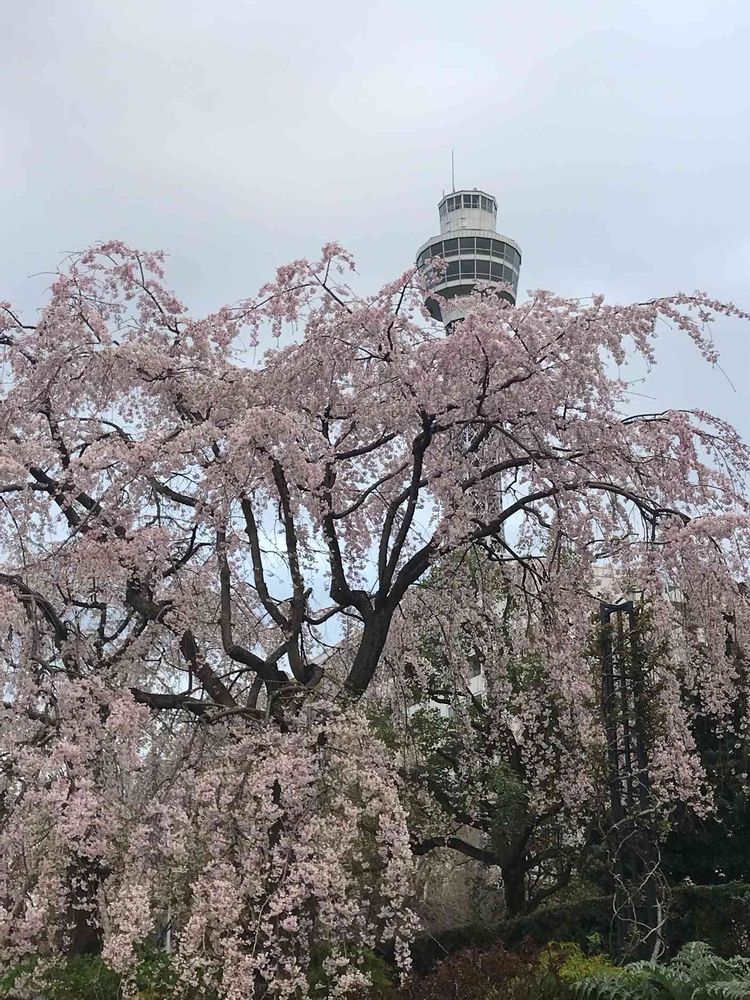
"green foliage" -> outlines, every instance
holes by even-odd
[[[709,817],[699,818],[686,809],[678,810],[674,827],[667,838],[662,853],[662,862],[666,875],[676,882],[688,879],[701,884],[718,884],[733,880],[750,881],[750,795],[748,791],[748,775],[750,771],[750,751],[746,741],[740,741],[731,730],[720,729],[708,718],[699,718],[693,728],[697,747],[714,796],[715,811]],[[736,732],[742,722],[739,718],[733,728]]]
[[[416,970],[426,971],[449,953],[470,946],[491,948],[497,941],[513,948],[525,939],[533,939],[541,946],[561,939],[576,943],[585,951],[597,950],[609,943],[611,924],[611,898],[605,895],[578,900],[573,903],[543,907],[530,914],[492,924],[472,924],[443,931],[416,940],[412,949]],[[689,942],[699,939],[706,941],[719,955],[726,957],[736,954],[750,954],[750,885],[735,882],[719,886],[686,886],[673,889],[669,903],[669,916],[665,930],[667,950],[671,955]],[[592,949],[592,935],[596,936],[597,943]]]
[[[36,964],[36,959],[28,959],[1,970],[0,971],[0,997],[3,1000],[14,996],[16,991],[32,974]]]
[[[372,995],[385,997],[390,995],[394,984],[394,972],[385,959],[370,948],[362,946],[346,944],[338,947],[336,952],[346,954],[349,959],[353,959],[358,969],[369,977]],[[329,995],[334,984],[324,968],[325,960],[333,954],[335,950],[328,946],[317,946],[313,951],[307,977],[311,995],[322,1000]]]
[[[573,986],[574,996],[583,1000],[746,1000],[750,995],[750,960],[743,958],[721,958],[704,942],[691,942],[683,947],[669,963],[645,962],[632,963],[613,973],[605,971],[581,980]]]
[[[47,969],[41,979],[45,1000],[102,1000],[108,1000],[119,995],[120,977],[99,958],[90,956],[77,956],[68,959],[64,964],[56,964]]]
[[[395,722],[392,708],[382,704],[373,699],[364,707],[373,733],[388,748],[393,751],[398,751],[402,745],[403,737]]]
[[[552,942],[542,953],[540,961],[549,961],[553,968],[557,969],[561,981],[566,984],[576,983],[580,980],[607,974],[614,976],[619,975],[621,970],[614,964],[608,956],[599,952],[586,953],[580,945],[574,942]],[[591,937],[597,939],[597,935]]]
[[[414,980],[408,987],[379,996],[379,1000],[531,1000],[748,1000],[750,996],[750,958],[721,958],[704,942],[690,942],[668,963],[640,962],[617,968],[605,954],[588,952],[575,942],[553,942],[540,951],[528,940],[512,950],[498,944],[485,951],[475,948],[463,949],[439,963],[430,974]]]
[[[750,886],[741,882],[733,882],[722,885],[708,886],[686,886],[673,889],[667,931],[670,953],[688,942],[696,940],[706,941],[718,954],[727,957],[736,954],[750,955],[750,942],[747,937],[750,926]]]
[[[200,996],[180,988],[171,958],[166,952],[155,950],[142,955],[136,967],[132,980],[125,984],[120,975],[104,963],[100,956],[85,955],[49,962],[30,960],[5,970],[0,975],[0,1000],[15,1000],[22,997],[39,997],[43,1000],[120,1000],[124,995],[139,1000],[211,1000],[209,994],[201,992]]]
[[[175,995],[182,1000],[192,1000],[192,991],[187,992],[179,990],[177,977],[172,959],[166,952],[160,950],[146,953],[140,960],[136,969],[135,982],[138,1000],[163,1000],[167,997]],[[200,1000],[209,1000],[208,994]]]
[[[498,944],[488,951],[471,948],[458,952],[439,963],[431,973],[412,982],[382,1000],[475,1000],[558,1000],[565,995],[559,974],[557,957],[551,954],[540,960],[540,954],[531,944],[525,943],[512,951]]]
[[[437,964],[430,973],[413,979],[409,984],[387,991],[375,990],[367,1000],[574,1000],[573,985],[582,978],[607,974],[615,975],[618,971],[606,956],[599,954],[586,954],[582,948],[571,942],[558,942],[540,950],[529,940],[512,949],[497,944],[486,950],[474,947],[456,952]]]
[[[542,908],[529,915],[502,921],[494,925],[480,924],[462,926],[418,938],[411,947],[415,969],[426,971],[448,953],[471,946],[491,948],[498,941],[509,947],[515,947],[525,939],[532,939],[541,946],[561,939],[576,943],[583,949],[588,948],[592,934],[602,941],[608,940],[611,905],[610,897],[596,897],[569,904]]]
[[[529,813],[527,793],[522,780],[512,768],[490,748],[483,727],[467,730],[451,718],[445,718],[431,708],[419,708],[410,718],[411,736],[420,760],[420,771],[428,788],[440,790],[459,809],[468,809],[470,801],[478,799],[484,802],[490,834],[488,847],[503,850],[514,829],[527,821]],[[470,769],[459,767],[458,763],[470,756],[472,764]]]
[[[74,956],[54,963],[32,962],[23,963],[8,970],[0,980],[0,997],[9,999],[28,994],[41,996],[44,1000],[117,1000],[120,996],[120,977],[97,956]]]

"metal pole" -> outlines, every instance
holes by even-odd
[[[601,603],[600,609],[601,704],[606,741],[607,777],[610,805],[610,820],[607,840],[615,886],[612,946],[617,956],[624,956],[633,943],[643,957],[658,955],[662,949],[661,934],[662,913],[658,875],[658,852],[653,825],[653,807],[648,770],[648,738],[646,730],[646,689],[637,610],[631,600],[615,605]]]

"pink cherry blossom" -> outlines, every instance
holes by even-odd
[[[654,751],[655,778],[664,802],[706,800],[690,734],[696,710],[727,724],[747,681],[741,661],[750,619],[744,588],[750,532],[746,487],[750,450],[731,427],[701,410],[635,414],[615,366],[635,355],[651,363],[660,318],[710,365],[717,359],[709,323],[741,312],[696,292],[632,305],[569,301],[539,291],[518,306],[478,295],[449,337],[428,318],[418,280],[409,272],[365,300],[350,293],[344,279],[354,262],[333,244],[315,262],[294,261],[254,298],[195,319],[164,283],[163,259],[113,241],[66,261],[36,319],[27,322],[7,303],[0,308],[5,373],[0,400],[0,664],[3,692],[0,743],[0,957],[102,945],[109,961],[125,970],[142,940],[173,922],[181,975],[214,983],[228,1000],[266,991],[277,997],[304,995],[311,944],[325,943],[340,991],[357,989],[361,977],[348,942],[366,945],[392,939],[404,964],[415,922],[409,907],[413,862],[396,761],[371,733],[361,704],[382,685],[396,691],[408,664],[419,674],[425,580],[469,551],[491,557],[514,613],[503,622],[494,594],[455,584],[429,609],[442,624],[451,685],[465,682],[464,635],[481,651],[498,732],[512,729],[538,797],[558,793],[570,809],[593,795],[590,761],[602,738],[587,646],[596,599],[595,567],[606,562],[614,586],[646,593],[653,609],[654,641],[668,644],[657,696],[664,738]],[[535,699],[511,689],[508,657],[541,664]]]

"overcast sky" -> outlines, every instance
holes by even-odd
[[[570,296],[601,292],[627,301],[697,287],[750,309],[750,5],[747,0],[522,0],[511,2],[412,0],[282,0],[0,0],[0,142],[0,197],[4,237],[0,254],[0,295],[30,309],[38,302],[47,279],[29,276],[56,267],[63,253],[109,237],[169,252],[171,284],[197,312],[251,294],[287,259],[315,254],[322,243],[335,238],[355,253],[364,285],[372,290],[410,265],[417,247],[438,229],[437,201],[450,184],[450,149],[456,148],[456,186],[481,187],[498,197],[500,229],[523,247],[521,289],[545,287]],[[665,339],[663,372],[645,387],[658,404],[701,405],[733,420],[750,436],[750,325],[732,323],[716,330],[727,374],[704,373],[686,348]]]

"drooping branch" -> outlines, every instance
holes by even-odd
[[[417,856],[423,856],[437,849],[444,848],[450,849],[489,866],[502,866],[502,859],[494,852],[482,847],[478,847],[459,837],[449,835],[445,836],[434,836],[422,839],[413,840],[411,846],[413,853]]]
[[[285,679],[274,663],[270,663],[246,648],[235,642],[233,637],[232,614],[231,579],[226,550],[226,535],[222,529],[217,531],[217,558],[219,565],[220,591],[220,632],[224,651],[231,659],[252,669],[266,682],[272,684],[282,683]],[[230,707],[236,707],[233,699]]]
[[[289,625],[287,618],[280,609],[278,602],[271,598],[266,581],[259,534],[252,502],[248,497],[242,497],[241,506],[245,521],[245,530],[250,547],[253,578],[256,591],[263,607],[275,624],[282,629],[288,629]]]
[[[17,600],[28,609],[38,608],[52,629],[55,642],[59,646],[65,642],[68,636],[68,630],[65,623],[59,615],[51,601],[25,583],[18,574],[0,573],[0,583],[8,587],[15,593]]]

